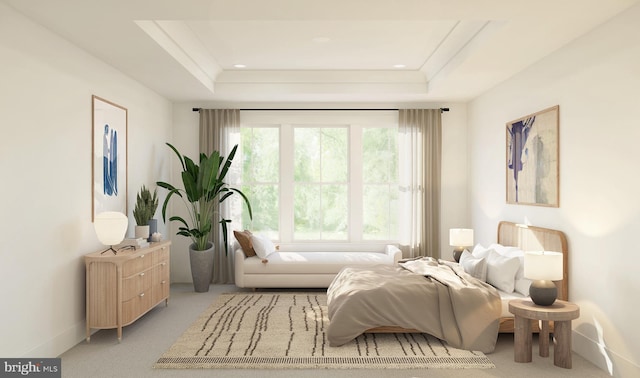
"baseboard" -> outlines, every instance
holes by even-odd
[[[623,378],[632,377],[640,377],[640,367],[627,359],[620,356],[611,350],[605,345],[600,344],[589,338],[579,333],[574,330],[573,335],[573,351],[592,363],[613,377]]]
[[[86,333],[85,322],[83,321],[75,325],[26,353],[23,357],[28,358],[56,358],[79,343],[86,339]]]

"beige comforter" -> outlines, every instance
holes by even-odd
[[[384,326],[397,326],[430,334],[445,341],[452,347],[489,353],[494,350],[498,332],[501,309],[500,297],[496,289],[464,272],[457,264],[442,262],[436,264],[434,260],[422,259],[402,263],[398,266],[346,267],[337,275],[327,291],[329,316],[328,339],[332,347],[347,343],[369,329]]]

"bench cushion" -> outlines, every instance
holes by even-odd
[[[263,264],[262,259],[256,257],[252,257],[244,259],[244,274],[323,274],[338,273],[344,266],[359,265],[388,264],[394,264],[394,258],[385,253],[369,252],[274,252],[267,257],[268,262]]]

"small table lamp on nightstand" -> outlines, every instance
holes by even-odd
[[[465,248],[473,246],[474,241],[474,233],[473,229],[450,229],[449,236],[449,245],[455,247],[453,253],[454,261],[459,262],[461,255]]]
[[[530,287],[529,292],[532,301],[536,304],[542,306],[551,306],[555,301],[557,297],[557,287],[553,281],[563,280],[563,254],[559,252],[541,251],[535,252],[526,252],[524,256],[524,277],[533,280]]]

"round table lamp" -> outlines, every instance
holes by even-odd
[[[465,248],[473,246],[474,240],[474,233],[473,229],[450,229],[449,234],[449,245],[455,247],[453,253],[454,261],[459,262],[461,255]]]
[[[124,239],[128,226],[128,219],[125,214],[118,212],[103,212],[96,215],[94,219],[94,228],[99,241],[103,244],[110,247],[101,253],[111,250],[115,255],[117,252],[113,247],[113,246],[121,243]]]
[[[563,280],[563,254],[559,252],[543,251],[525,252],[524,259],[524,277],[533,280],[530,286],[529,293],[532,300],[535,304],[543,306],[549,306],[553,304],[557,297],[557,287],[553,281]]]

